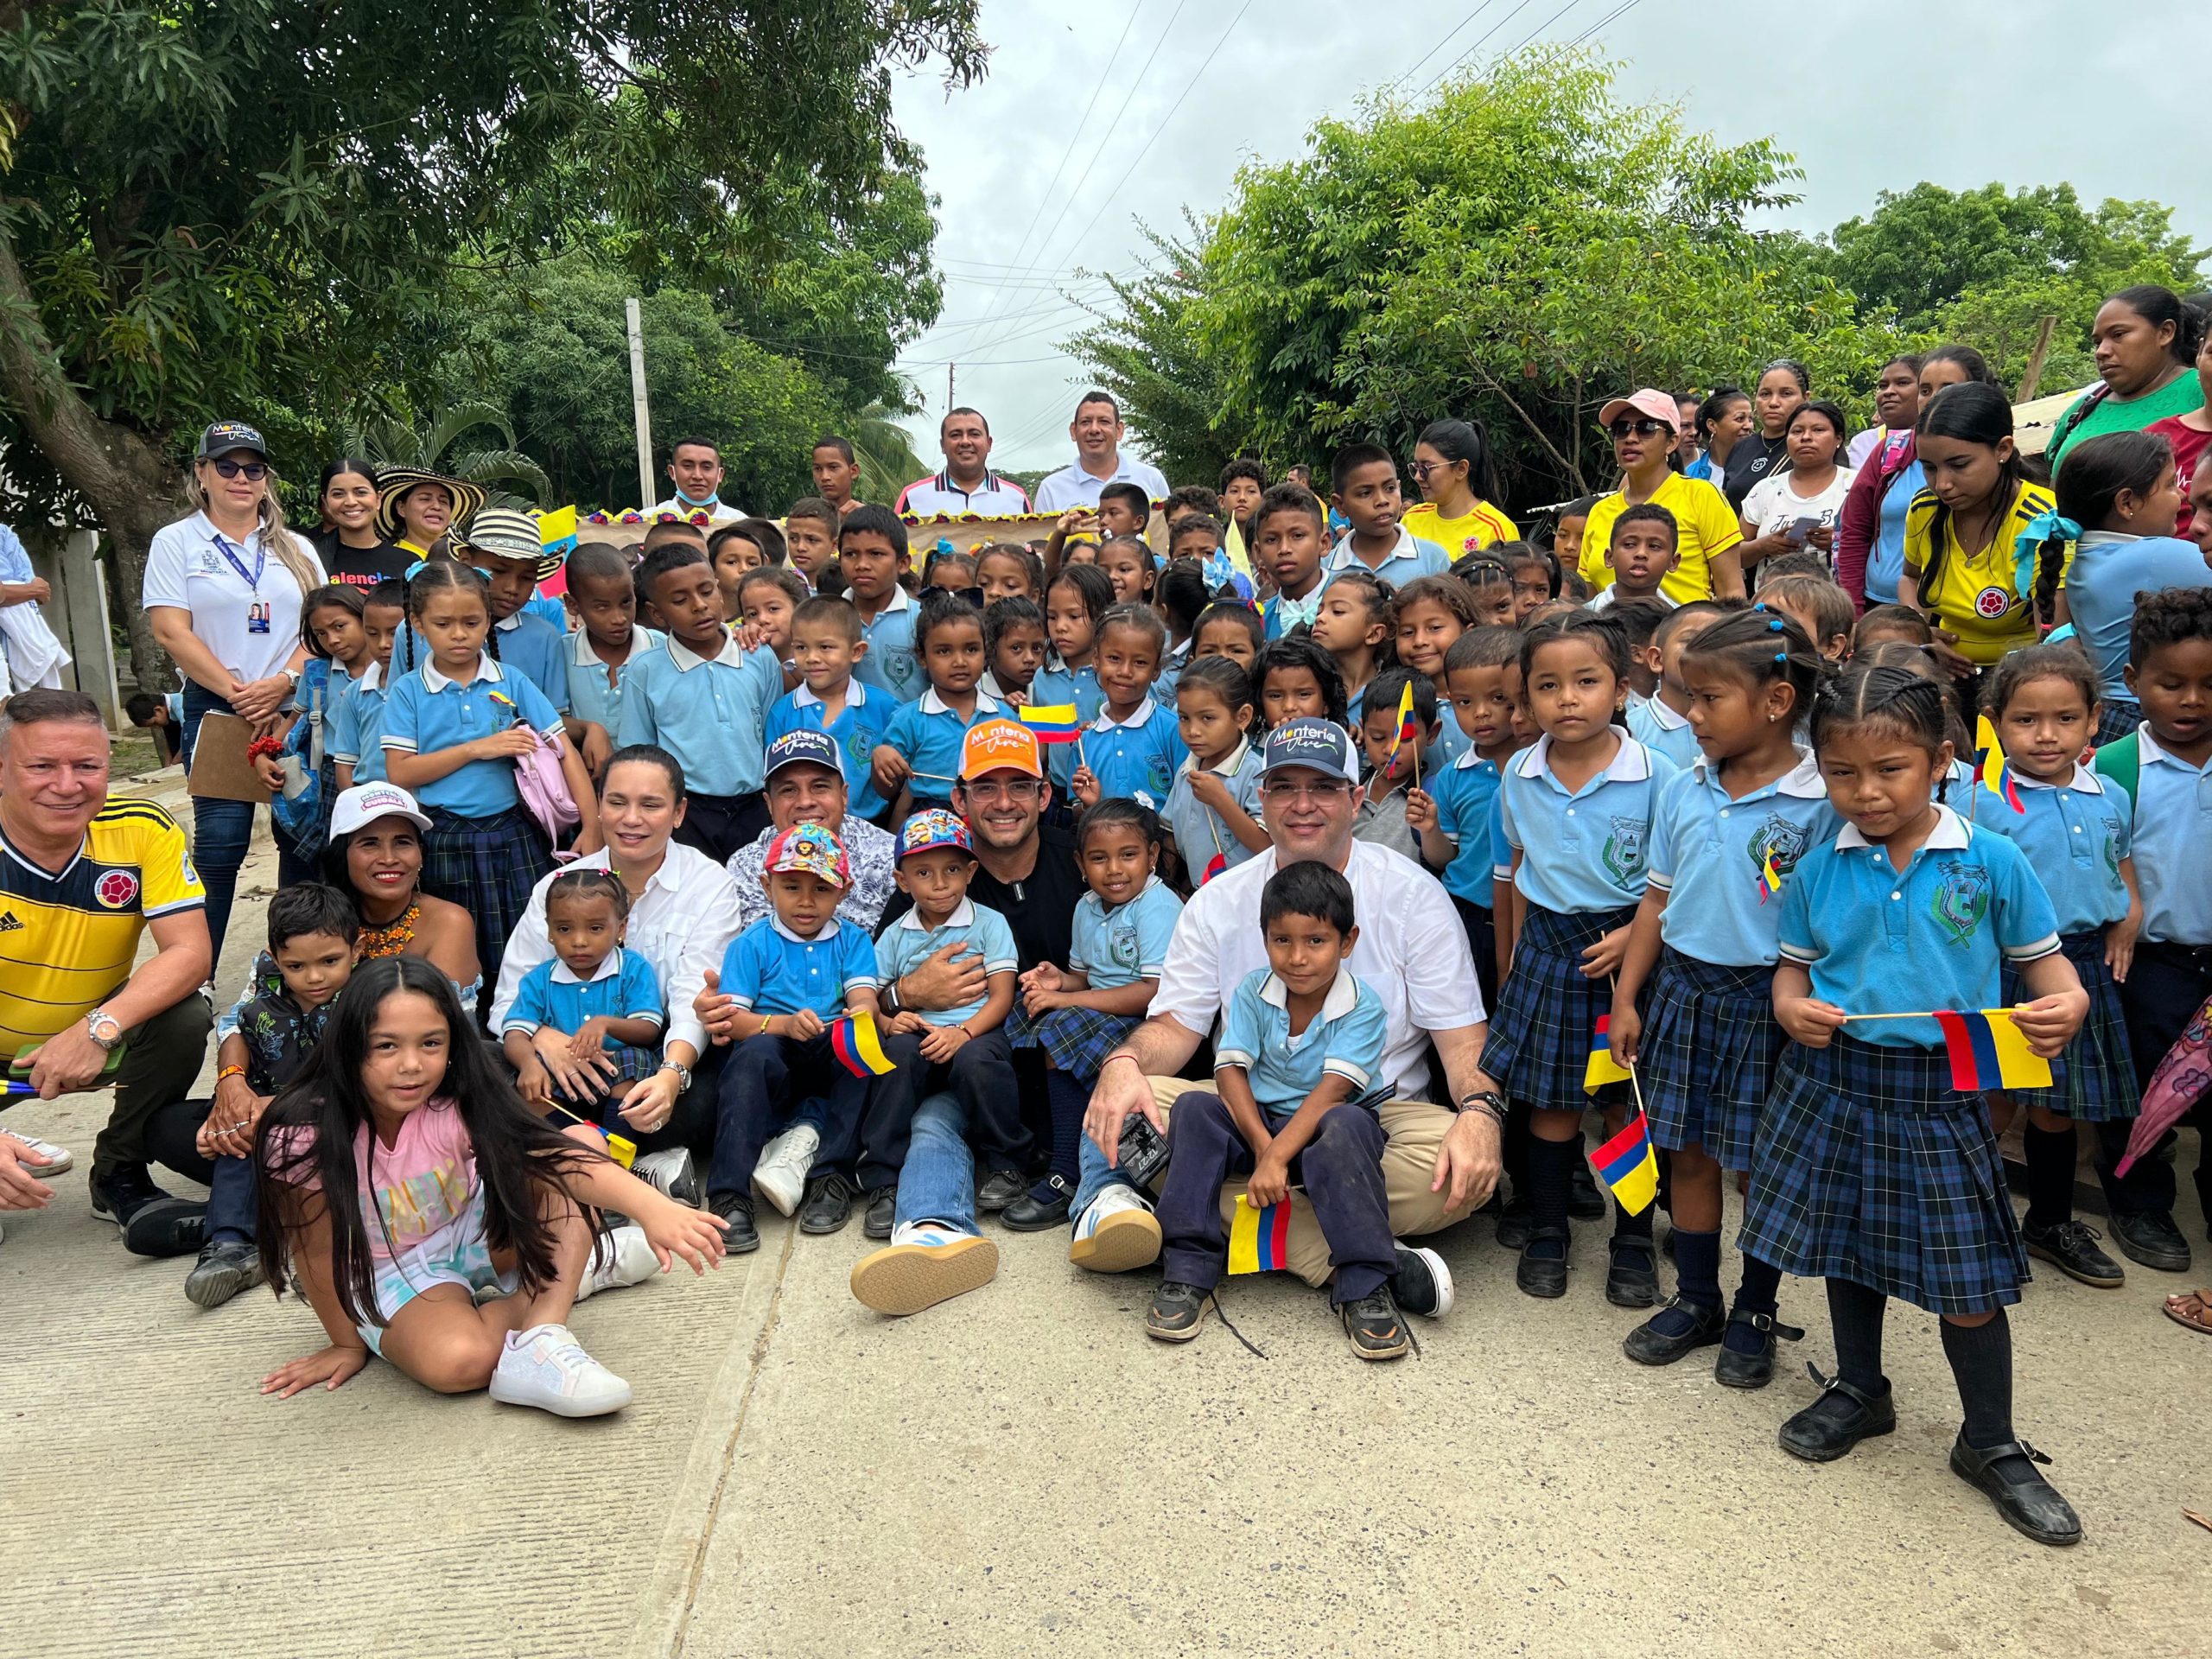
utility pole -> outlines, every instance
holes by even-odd
[[[955,365],[950,362],[947,363],[947,396],[946,409],[948,415],[955,404]]]
[[[639,301],[633,296],[626,301],[626,317],[641,501],[641,509],[651,507],[656,490],[653,475],[653,458]]]

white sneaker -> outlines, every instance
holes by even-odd
[[[563,1325],[550,1324],[509,1334],[488,1387],[492,1398],[501,1402],[532,1407],[564,1417],[586,1417],[616,1412],[632,1402],[632,1387],[588,1356]]]
[[[1148,1204],[1136,1190],[1119,1181],[1108,1186],[1077,1221],[1069,1252],[1070,1262],[1094,1272],[1124,1272],[1149,1265],[1158,1259],[1162,1242],[1162,1230]]]
[[[806,1179],[820,1143],[818,1132],[810,1126],[798,1124],[785,1130],[768,1143],[756,1166],[753,1186],[786,1217],[793,1213],[804,1195]]]
[[[574,1299],[579,1303],[599,1291],[627,1287],[641,1282],[658,1271],[660,1266],[642,1228],[633,1224],[614,1227],[608,1234],[604,1247],[595,1248],[594,1262],[588,1265]]]
[[[63,1173],[73,1167],[73,1154],[64,1147],[19,1130],[10,1128],[0,1132],[21,1144],[29,1152],[23,1164],[27,1173],[38,1179],[43,1179]]]
[[[700,1209],[702,1197],[691,1154],[687,1148],[677,1147],[642,1155],[635,1160],[632,1173],[674,1202],[687,1208]]]
[[[855,1298],[875,1312],[892,1316],[908,1315],[988,1283],[995,1276],[999,1252],[992,1241],[935,1220],[901,1224],[894,1229],[890,1244],[863,1258],[852,1270],[849,1284]]]

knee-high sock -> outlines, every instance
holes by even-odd
[[[1961,1396],[1964,1414],[1964,1433],[1968,1444],[1980,1448],[1999,1445],[2013,1439],[2012,1345],[2006,1316],[2001,1307],[1991,1319],[1972,1327],[1945,1320],[1941,1325],[1942,1344]]]
[[[2031,1122],[2024,1127],[2023,1138],[2027,1174],[2027,1224],[2045,1228],[2071,1220],[2073,1214],[2073,1188],[2076,1160],[2076,1136],[2071,1125],[2058,1131],[2042,1130]]]
[[[1886,1384],[1882,1368],[1883,1332],[1887,1298],[1877,1290],[1847,1280],[1830,1278],[1826,1281],[1837,1353],[1839,1377],[1869,1395],[1878,1394]]]
[[[1046,1080],[1052,1138],[1050,1173],[1060,1176],[1072,1189],[1079,1179],[1079,1154],[1083,1124],[1090,1092],[1073,1075],[1055,1066],[1047,1071]]]

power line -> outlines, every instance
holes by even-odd
[[[1576,5],[1580,3],[1581,0],[1567,0],[1553,15],[1531,30],[1510,52],[1501,53],[1498,56],[1510,56],[1524,49],[1536,38]]]
[[[1443,80],[1471,59],[1485,42],[1531,3],[1533,0],[1519,0],[1519,3],[1478,37],[1464,53],[1423,86],[1420,95],[1424,96]]]
[[[1393,89],[1408,81],[1433,56],[1492,5],[1497,0],[1482,0],[1480,3],[1448,32],[1433,42],[1422,55],[1387,85]]]

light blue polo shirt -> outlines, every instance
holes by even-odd
[[[1176,772],[1189,753],[1181,740],[1177,713],[1147,696],[1124,722],[1116,722],[1103,708],[1074,747],[1080,750],[1079,764],[1087,764],[1098,780],[1102,798],[1128,798],[1158,810],[1164,805],[1173,786]]]
[[[2043,784],[2016,774],[2014,779],[2025,811],[2015,813],[1999,802],[1975,820],[1978,827],[2001,835],[2021,848],[2051,903],[2062,936],[2098,931],[2126,916],[2130,899],[2118,867],[2131,854],[2133,842],[2129,805],[2122,791],[2077,762],[2071,779],[2059,785]]]
[[[1262,603],[1263,638],[1269,641],[1283,637],[1299,626],[1311,626],[1316,619],[1322,596],[1326,588],[1328,573],[1325,556],[1321,573],[1313,589],[1301,598],[1294,598],[1278,590]]]
[[[2145,916],[2140,937],[2145,940],[2194,946],[2212,944],[2212,879],[2208,879],[2208,859],[2212,859],[2212,762],[2199,769],[2159,748],[2145,721],[2137,731],[2140,770],[2132,820],[2132,849]]]
[[[1939,823],[1902,874],[1892,868],[1886,849],[1846,823],[1834,840],[1807,855],[1784,888],[1778,937],[1779,957],[1808,968],[1814,995],[1853,1014],[1911,1013],[1924,1010],[1973,1011],[2003,1007],[2000,966],[2032,962],[2060,948],[2056,913],[2024,856],[2015,844],[1938,807]],[[1843,1027],[1853,1039],[1883,1046],[1942,1047],[1942,1027],[1930,1018],[1868,1021]]]
[[[1097,684],[1095,664],[1071,670],[1056,655],[1050,657],[1032,681],[1027,702],[1039,707],[1075,705],[1079,721],[1086,726],[1097,718],[1103,706],[1103,696]],[[1077,762],[1075,744],[1057,744],[1046,747],[1044,753],[1051,778],[1064,797],[1067,794]]]
[[[1224,868],[1235,868],[1254,855],[1226,826],[1219,812],[1195,798],[1191,787],[1197,759],[1186,753],[1178,770],[1160,813],[1175,840],[1178,851],[1189,869],[1195,887],[1217,853],[1226,859]],[[1248,740],[1243,741],[1212,771],[1219,776],[1232,800],[1257,823],[1262,818],[1259,785],[1263,763],[1261,751]]]
[[[536,685],[559,713],[569,712],[570,696],[565,637],[562,631],[525,607],[493,626],[501,663],[513,668]]]
[[[1678,768],[1688,768],[1703,755],[1687,715],[1679,714],[1665,704],[1658,695],[1647,698],[1632,696],[1628,703],[1624,723],[1632,737],[1667,758]]]
[[[1157,978],[1164,968],[1168,945],[1183,908],[1181,900],[1155,874],[1134,899],[1109,911],[1096,892],[1086,893],[1077,905],[1072,924],[1069,968],[1084,975],[1090,989],[1118,989],[1147,978]]]
[[[1408,582],[1421,575],[1450,575],[1452,558],[1440,544],[1417,537],[1402,523],[1397,527],[1395,545],[1380,564],[1370,566],[1353,550],[1349,531],[1335,543],[1323,563],[1324,586],[1328,576],[1345,570],[1365,569],[1402,588]]]
[[[518,671],[508,671],[486,653],[480,655],[476,677],[465,686],[448,678],[425,661],[394,683],[385,706],[381,747],[388,752],[429,754],[508,730],[519,718],[540,734],[558,736],[563,730],[560,715],[537,686]],[[439,807],[464,817],[489,818],[517,807],[520,802],[512,760],[478,760],[412,791],[423,808]]]
[[[691,793],[729,798],[756,792],[762,787],[767,711],[783,693],[782,665],[772,648],[762,646],[748,653],[728,636],[718,657],[702,658],[671,636],[626,664],[618,747],[641,743],[658,744],[677,760]]]
[[[1388,1017],[1380,998],[1344,966],[1303,1033],[1290,1034],[1286,988],[1269,969],[1255,969],[1243,981],[1232,997],[1216,1050],[1215,1070],[1243,1069],[1255,1104],[1277,1117],[1296,1112],[1327,1074],[1342,1077],[1351,1086],[1348,1103],[1372,1110],[1389,1096],[1388,1079],[1382,1076],[1382,1059],[1388,1033]]]
[[[919,607],[903,588],[894,583],[887,605],[871,620],[861,621],[861,634],[868,648],[854,671],[857,677],[902,703],[918,698],[928,686],[914,648],[914,629]]]
[[[1647,842],[1658,789],[1677,769],[1616,726],[1619,746],[1610,765],[1571,795],[1550,771],[1548,734],[1512,760],[1504,771],[1500,790],[1506,846],[1524,855],[1514,882],[1529,903],[1561,913],[1612,910],[1639,902],[1645,887]]]
[[[355,785],[385,780],[387,774],[381,741],[387,694],[384,683],[384,668],[372,663],[359,680],[350,683],[344,696],[333,702],[328,719],[326,749],[332,760],[345,761],[353,766]]]
[[[964,736],[972,724],[1001,715],[1001,704],[978,690],[973,716],[964,716],[943,701],[933,686],[914,702],[899,704],[891,715],[881,741],[905,757],[914,774],[907,787],[914,798],[949,800],[959,774]]]
[[[874,819],[889,804],[874,785],[873,751],[882,741],[896,712],[902,707],[880,689],[872,689],[856,676],[847,682],[842,709],[836,721],[824,724],[823,700],[803,683],[778,699],[767,715],[764,741],[770,745],[791,730],[809,729],[824,731],[838,747],[841,770],[848,789],[848,813],[856,817]]]
[[[1440,698],[1439,734],[1429,747],[1424,758],[1424,780],[1427,779],[1430,771],[1440,772],[1459,763],[1461,759],[1473,752],[1473,743]]]
[[[607,733],[611,742],[618,740],[624,693],[631,664],[664,642],[665,636],[658,631],[633,625],[630,655],[610,679],[609,667],[597,654],[582,626],[565,637],[563,658],[569,698],[566,710],[579,721],[599,725]]]
[[[1688,957],[1712,965],[1745,967],[1776,962],[1782,894],[1765,895],[1762,879],[1770,853],[1786,892],[1791,874],[1810,851],[1833,839],[1844,822],[1832,805],[1817,762],[1802,749],[1799,763],[1789,773],[1732,799],[1721,783],[1719,764],[1702,755],[1661,787],[1656,806],[1647,858],[1649,885],[1669,895],[1661,925],[1663,941]]]
[[[790,1014],[809,1007],[826,1021],[838,1018],[852,992],[877,987],[875,951],[863,931],[833,918],[810,939],[790,931],[772,913],[756,920],[729,943],[721,968],[721,988],[740,1008],[763,1015]]]
[[[1000,912],[964,899],[944,924],[933,928],[925,926],[918,909],[910,909],[882,928],[874,945],[874,963],[879,977],[887,982],[912,971],[935,952],[956,943],[969,944],[982,955],[985,975],[1019,971],[1018,952],[1008,925]],[[925,1013],[932,1026],[959,1025],[980,1012],[988,998],[986,995],[968,1004]]]
[[[1924,469],[1916,458],[1906,465],[1891,481],[1879,504],[1877,536],[1869,551],[1865,576],[1866,594],[1869,603],[1895,603],[1904,566],[1904,549],[1907,519],[1913,500],[1926,483]]]
[[[500,1030],[534,1033],[542,1025],[573,1035],[591,1018],[644,1019],[665,1026],[663,1001],[652,965],[641,954],[617,947],[603,960],[589,981],[582,980],[557,956],[537,965],[524,976]]]
[[[2096,669],[2103,696],[2133,701],[2123,680],[2137,592],[2212,586],[2212,569],[2208,569],[2203,553],[2193,543],[2170,537],[2139,537],[2093,530],[2083,533],[2066,565],[2062,585],[2075,631]]]
[[[1427,779],[1428,790],[1437,804],[1440,831],[1456,841],[1458,850],[1440,874],[1443,884],[1452,895],[1488,910],[1492,907],[1494,858],[1491,832],[1500,784],[1499,768],[1471,748],[1458,761],[1438,770]]]

